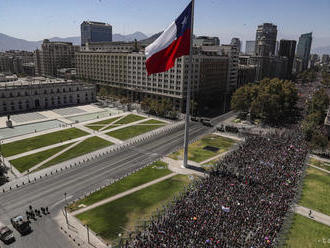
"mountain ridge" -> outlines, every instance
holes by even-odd
[[[16,38],[2,33],[0,33],[0,52],[11,50],[18,50],[33,51],[39,48],[40,48],[41,44],[42,44],[43,40],[35,41],[30,41],[23,39]],[[125,42],[137,40],[143,40],[148,38],[148,36],[141,32],[138,31],[131,34],[126,35],[118,34],[113,34],[113,41],[123,41]],[[49,38],[50,41],[73,42],[73,45],[80,45],[80,36],[71,36],[73,37],[68,37],[64,38],[60,37],[55,37]]]

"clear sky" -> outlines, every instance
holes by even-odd
[[[169,25],[181,12],[190,0],[0,0],[0,33],[28,40],[39,40],[56,36],[63,37],[80,36],[80,23],[85,20],[103,21],[112,24],[114,33],[128,34],[139,30],[148,35],[161,31]],[[300,33],[313,32],[313,47],[317,47],[330,45],[330,0],[196,0],[195,17],[195,34],[202,35],[218,36],[222,43],[228,43],[232,37],[239,37],[242,41],[255,39],[255,32],[257,25],[266,22],[272,22],[278,26],[278,39],[285,38],[298,39]]]

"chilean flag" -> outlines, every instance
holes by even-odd
[[[177,19],[162,33],[160,37],[151,44],[145,49],[146,61],[146,66],[148,75],[163,72],[168,70],[173,67],[175,63],[175,59],[184,55],[189,55],[190,51],[191,27],[192,1]]]

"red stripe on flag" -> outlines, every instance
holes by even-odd
[[[154,73],[158,73],[166,71],[173,67],[175,63],[175,59],[184,55],[189,55],[190,49],[190,29],[187,29],[185,33],[177,39],[171,43],[168,47],[158,52],[153,55],[147,60],[146,61],[146,67],[149,75]]]

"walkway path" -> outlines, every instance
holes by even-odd
[[[309,218],[313,219],[313,220],[326,225],[330,226],[330,216],[324,214],[316,211],[312,210],[312,214],[310,218],[309,215],[309,213],[310,209],[302,206],[296,205],[298,206],[295,206],[294,210],[296,213]]]
[[[307,164],[310,166],[317,169],[329,174],[330,174],[330,171],[327,170],[316,166],[311,164]]]
[[[77,142],[64,149],[50,157],[36,165],[29,170],[29,171],[33,171],[45,164],[49,161],[50,161],[60,155],[67,151],[83,142],[85,140],[81,140]],[[21,174],[25,175],[29,172],[25,171],[25,172]]]
[[[189,175],[194,174],[200,176],[205,176],[205,174],[201,172],[187,168],[183,168],[183,160],[177,160],[167,157],[166,157],[162,159],[162,161],[168,164],[168,169],[176,173],[180,174]],[[198,167],[200,167],[201,166],[197,163],[189,160],[188,163],[189,164]]]
[[[97,207],[113,201],[143,189],[148,187],[152,185],[168,179],[178,174],[176,173],[172,173],[168,175],[149,182],[131,189],[116,195],[98,202],[93,204],[89,206],[72,212],[71,214],[74,215],[74,216],[79,214]]]
[[[123,115],[123,116],[116,120],[115,120],[112,122],[108,124],[107,124],[100,129],[99,131],[102,131],[106,129],[117,122],[121,120],[127,116],[129,115]]]
[[[228,138],[233,139],[237,141],[244,141],[244,138],[241,138],[235,135],[228,133],[220,132],[222,133],[216,132],[214,133],[212,133],[212,134]]]
[[[316,155],[311,154],[310,157],[313,158],[317,159],[318,160],[330,163],[330,159],[323,158]]]
[[[17,158],[22,157],[36,153],[50,149],[64,145],[74,142],[75,142],[79,141],[84,140],[93,136],[95,135],[86,135],[88,136],[83,136],[78,138],[69,140],[62,142],[57,143],[52,145],[47,146],[36,149],[26,152],[18,154],[8,157],[7,158],[9,161]]]

